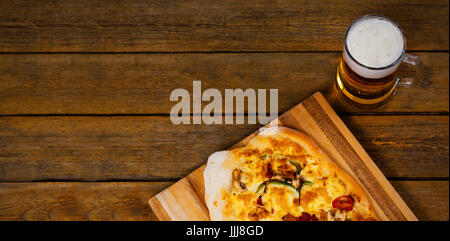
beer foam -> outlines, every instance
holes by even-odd
[[[395,25],[389,21],[381,18],[373,17],[375,18],[369,18],[363,19],[353,25],[349,31],[347,37],[347,42],[346,42],[348,50],[353,58],[360,63],[366,66],[376,68],[385,67],[395,62],[403,53],[404,41],[401,30]]]

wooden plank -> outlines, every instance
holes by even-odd
[[[112,182],[100,183],[66,182],[45,182],[43,183],[0,183],[0,220],[154,220],[155,216],[148,206],[147,200],[152,196],[169,185],[171,183]]]
[[[185,175],[205,162],[207,157],[216,150],[228,148],[230,144],[234,143],[257,127],[253,125],[183,125],[177,126],[171,123],[168,117],[136,116],[116,116],[110,117],[73,116],[69,117],[0,117],[0,180],[45,180],[49,179],[80,180],[155,180],[179,178]]]
[[[143,0],[95,1],[84,0],[80,1],[60,0],[45,4],[31,0],[0,1],[0,52],[63,52],[68,51],[103,52],[156,51],[162,52],[188,51],[338,51],[342,49],[343,41],[346,30],[352,21],[365,14],[374,13],[388,16],[399,22],[404,30],[410,50],[448,50],[449,42],[448,1],[442,0],[425,1],[397,0],[377,1],[329,0],[318,2],[288,0],[275,2],[267,0],[263,1],[223,1],[219,0],[207,1],[147,1]]]
[[[375,212],[380,220],[398,221],[403,220],[413,221],[418,219],[409,208],[353,135],[327,102],[321,93],[318,92],[294,107],[266,126],[276,124],[292,128],[304,132],[310,136],[332,160],[351,176],[365,190]],[[204,204],[204,199],[199,198],[193,205],[178,200],[192,200],[196,197],[202,196],[204,191],[203,178],[204,165],[149,200],[149,204],[155,209],[162,207],[167,214],[160,219],[169,217],[172,221],[195,220],[205,220],[204,216],[209,216],[208,212],[201,208]],[[257,130],[234,146],[246,145],[258,132]],[[188,182],[197,184],[188,186],[182,184]],[[157,201],[162,205],[154,205]]]
[[[52,117],[0,117],[0,180],[13,181],[46,180],[50,179],[67,180],[153,180],[180,178],[204,163],[209,155],[218,150],[224,150],[260,127],[256,125],[173,125],[167,117],[139,116],[102,117],[98,116],[56,116]],[[449,177],[449,145],[448,116],[436,116],[408,115],[406,116],[345,116],[344,121],[386,176],[391,177]]]
[[[344,116],[343,120],[361,144],[385,175],[392,177],[449,177],[449,141],[448,137],[449,133],[449,120],[448,116],[386,116],[382,117],[368,116]],[[442,168],[440,171],[430,166],[434,165]]]
[[[420,220],[449,220],[449,181],[391,181],[391,183],[408,205],[414,212],[419,219]]]
[[[275,88],[279,90],[278,102],[281,114],[317,91],[327,92],[335,77],[340,53],[268,54],[135,54],[106,55],[100,54],[64,54],[0,55],[0,115],[33,114],[136,114],[169,113],[175,102],[169,102],[170,92],[178,88],[184,88],[192,93],[192,80],[202,80],[202,89],[215,88],[223,92],[228,88],[236,89],[259,88],[268,89]],[[449,112],[449,53],[418,53],[425,66],[425,81],[418,87],[400,89],[398,95],[384,108],[372,111],[381,112]],[[348,112],[362,112],[353,110],[347,106],[339,106],[329,94],[327,98],[337,110]],[[407,68],[402,68],[401,76],[411,75]]]
[[[37,182],[31,183],[26,182],[22,183],[0,183],[0,220],[156,220],[156,216],[152,212],[145,201],[172,183],[168,182],[159,183],[155,182],[108,182],[104,183],[76,182],[62,182],[46,183]],[[448,204],[449,200],[449,181],[390,181],[420,220],[449,220]]]

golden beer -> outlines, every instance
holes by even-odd
[[[344,96],[361,107],[377,107],[388,101],[390,97],[394,95],[398,84],[398,80],[396,77],[396,72],[380,78],[376,79],[364,78],[356,73],[348,66],[343,58],[342,58],[338,67],[336,82],[336,86],[340,92],[341,91]]]
[[[334,86],[339,98],[360,108],[376,108],[385,104],[391,97],[395,95],[399,85],[407,86],[411,86],[421,80],[423,74],[421,62],[416,56],[409,55],[405,53],[406,42],[401,29],[396,23],[384,17],[375,15],[367,15],[356,20],[349,28],[346,35],[343,54],[338,67],[337,74]],[[416,76],[415,81],[403,81],[397,77],[397,70],[402,62],[406,62],[416,66]]]

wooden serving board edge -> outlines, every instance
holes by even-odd
[[[366,191],[372,200],[371,200],[377,210],[376,211],[379,216],[386,216],[381,218],[383,220],[402,221],[400,220],[417,221],[417,218],[370,157],[361,145],[325,99],[322,94],[316,93],[313,98],[308,98],[299,105],[304,106],[306,110],[310,115],[315,116],[314,120],[322,120],[316,122],[341,156],[345,159],[345,161],[337,163],[356,179]]]
[[[311,136],[313,129],[315,134],[313,138],[326,153],[332,152],[333,160],[355,179],[365,190],[374,207],[375,211],[381,220],[401,220],[418,221],[416,217],[379,169],[350,131],[328,103],[320,92],[316,92],[315,94],[291,109],[264,127],[276,124],[302,130]],[[205,221],[209,220],[208,210],[203,200],[204,194],[203,172],[206,165],[206,163],[165,190],[150,199],[149,204],[160,221],[172,221],[170,213],[175,214],[185,213],[184,217],[179,216],[177,220],[190,220],[191,215],[198,217],[194,220]],[[242,146],[259,133],[258,129],[229,149]],[[166,200],[183,203],[191,209],[176,210],[176,205],[167,205]],[[295,122],[296,124],[315,123],[295,128],[289,125]],[[177,190],[184,190],[192,194],[187,197],[178,195],[182,194]],[[312,120],[304,122],[296,118],[308,118]]]

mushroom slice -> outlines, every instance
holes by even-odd
[[[345,210],[336,209],[328,211],[327,216],[327,220],[330,221],[345,221],[347,218],[347,211]]]
[[[233,176],[232,174],[233,180],[233,185],[236,190],[240,192],[245,191],[246,189],[246,184],[242,182],[241,177],[242,179],[242,171],[238,169],[234,169],[233,172]]]

